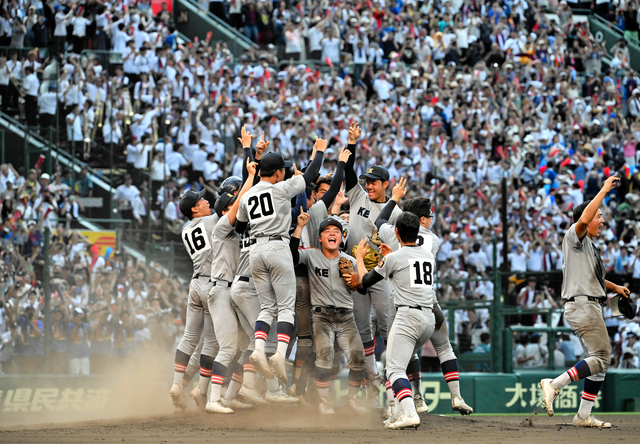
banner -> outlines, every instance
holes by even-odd
[[[106,252],[109,247],[114,251],[116,250],[117,242],[117,235],[116,231],[93,231],[77,230],[79,233],[87,238],[91,244],[98,246],[100,250],[100,256],[104,256]]]

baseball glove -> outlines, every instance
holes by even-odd
[[[379,253],[372,249],[373,248],[368,247],[367,253],[365,255],[364,259],[363,259],[366,270],[369,271],[373,270],[382,259],[382,257]],[[355,252],[358,246],[354,246],[352,250],[352,254],[355,258]]]
[[[353,263],[348,259],[344,257],[339,257],[339,268],[340,274],[343,279],[348,276],[351,277],[351,286],[345,279],[345,283],[353,292],[357,289],[359,282],[359,276],[355,271],[353,267]]]
[[[378,229],[374,229],[374,230],[370,239],[371,242],[375,245],[379,247],[383,243],[379,235]]]

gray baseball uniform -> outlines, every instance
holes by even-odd
[[[368,289],[367,295],[355,299],[354,311],[358,327],[363,343],[370,343],[373,339],[373,331],[371,321],[371,309],[373,304],[376,315],[378,326],[383,339],[387,339],[389,320],[391,286],[387,281],[382,281]],[[387,202],[378,203],[370,200],[367,193],[359,183],[345,193],[349,200],[350,207],[348,253],[363,239],[371,237],[375,228],[375,221]],[[389,222],[393,222],[402,211],[397,207],[393,212]]]
[[[435,328],[435,317],[433,313],[433,307],[436,302],[435,291],[433,287],[433,275],[435,271],[435,259],[432,253],[418,246],[405,246],[385,257],[374,270],[382,277],[389,280],[394,290],[394,305],[398,311],[390,329],[387,345],[386,363],[387,377],[392,385],[397,379],[407,379],[406,369],[413,355],[431,336]]]
[[[220,349],[214,361],[226,366],[234,360],[238,343],[238,323],[235,311],[232,306],[230,288],[236,274],[240,252],[240,237],[231,224],[228,215],[223,215],[216,225],[213,231],[212,243],[211,278],[213,282],[208,299],[208,305]]]
[[[212,285],[210,281],[211,257],[211,244],[210,239],[216,224],[217,216],[207,216],[191,220],[183,229],[181,235],[185,247],[193,262],[194,273],[190,283],[184,334],[178,346],[179,350],[188,355],[192,355],[196,349],[201,336],[204,331],[205,337],[201,353],[211,357],[216,356],[218,347],[208,310],[207,297]]]
[[[325,203],[321,200],[319,200],[308,209],[309,220],[304,228],[302,239],[305,241],[303,246],[320,249],[321,247],[318,237],[319,224],[328,217],[330,217],[340,222],[343,228],[342,231],[342,240],[347,246],[349,230],[349,224],[345,221],[333,215],[329,216]]]
[[[291,224],[291,199],[305,190],[306,184],[303,176],[297,176],[274,185],[262,180],[242,196],[238,213],[238,221],[251,223],[251,247],[250,255],[251,273],[260,300],[261,310],[258,319],[270,325],[275,318],[280,322],[294,323],[295,295],[295,277],[289,245],[289,228]]]
[[[235,310],[238,317],[238,322],[249,339],[248,350],[254,350],[254,334],[255,324],[260,313],[260,302],[251,276],[250,259],[250,229],[244,233],[244,239],[240,240],[240,252],[236,274],[231,287],[231,291],[232,305]],[[276,349],[276,342],[277,334],[276,329],[272,327],[268,336],[265,349],[266,353],[275,353]]]
[[[450,342],[446,320],[444,320],[433,333],[430,339],[441,363],[457,359]],[[436,258],[439,248],[439,240],[435,234],[420,225],[418,237],[416,240],[416,244],[424,248]],[[400,244],[395,234],[395,225],[386,223],[382,225],[379,230],[379,235],[381,240],[395,251],[400,250]],[[395,310],[392,310],[390,318],[390,325],[395,317]],[[436,300],[435,310],[441,310]],[[436,274],[434,270],[433,277],[435,283]]]
[[[313,340],[316,350],[315,366],[330,371],[333,366],[335,349],[335,342],[345,354],[349,362],[350,374],[349,380],[357,387],[361,383],[365,366],[364,357],[364,349],[353,314],[353,298],[351,292],[342,279],[339,268],[339,258],[343,257],[349,260],[357,267],[355,260],[342,252],[338,257],[331,259],[326,257],[322,250],[314,249],[301,249],[294,253],[294,261],[297,252],[299,263],[305,264],[309,271],[309,278],[312,312],[312,328]]]
[[[603,381],[610,363],[611,353],[611,345],[604,321],[602,306],[596,299],[606,301],[605,271],[599,251],[591,239],[586,234],[583,239],[578,239],[575,223],[569,229],[563,238],[563,274],[562,297],[566,302],[565,307],[565,319],[580,340],[582,346],[587,356],[584,360],[588,364],[592,374],[587,378],[593,381]]]

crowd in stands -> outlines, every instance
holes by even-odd
[[[402,176],[409,177],[409,198],[422,193],[436,201],[434,230],[441,240],[438,280],[485,278],[471,283],[438,283],[439,301],[493,300],[492,272],[497,265],[515,273],[504,293],[506,303],[528,308],[561,307],[562,238],[571,223],[571,209],[595,195],[608,175],[619,174],[623,182],[602,207],[605,223],[598,244],[611,280],[629,284],[635,298],[640,289],[639,239],[640,177],[637,147],[640,136],[640,77],[629,67],[629,51],[624,39],[608,52],[571,9],[579,3],[516,0],[394,1],[211,1],[204,6],[259,45],[236,58],[224,42],[212,42],[206,34],[193,42],[181,42],[165,3],[156,15],[147,1],[94,3],[1,1],[0,47],[0,70],[2,111],[18,116],[28,125],[54,129],[58,115],[63,147],[75,146],[78,157],[89,162],[92,142],[112,147],[123,158],[129,172],[113,197],[121,217],[132,219],[138,228],[165,222],[178,233],[183,221],[176,202],[186,187],[209,187],[212,197],[220,182],[230,175],[241,176],[242,152],[236,141],[242,125],[271,142],[270,147],[303,168],[317,136],[330,140],[321,174],[334,170],[340,146],[346,144],[349,124],[356,120],[364,130],[354,167],[359,175],[375,164],[389,168],[391,186]],[[156,283],[168,277],[138,279],[134,261],[123,256],[105,278],[92,272],[90,251],[86,251],[87,304],[95,304],[101,287],[115,326],[126,310],[133,329],[154,318],[153,308],[182,310],[178,286],[169,295]],[[90,196],[92,186],[89,174],[83,186],[74,185],[62,169],[42,187],[43,174],[27,172],[22,180],[36,185],[25,201],[15,184],[0,189],[11,191],[14,208],[23,203],[23,217],[39,218],[37,228],[70,212],[73,219],[83,212],[74,196]],[[461,351],[487,352],[489,310],[456,310],[456,329]],[[594,1],[593,10],[631,37],[638,36],[638,1]],[[621,361],[632,324],[612,317],[610,333]],[[116,286],[131,292],[148,291],[142,307],[117,306]],[[507,180],[508,245],[502,245],[501,180]],[[37,310],[22,322],[24,301],[9,310],[13,321],[37,328]],[[3,206],[3,227],[23,240],[30,228],[16,219],[9,223]],[[123,64],[113,64],[101,53],[79,57],[87,49],[121,52]],[[541,324],[543,316],[523,316],[513,321],[528,325]],[[24,264],[42,254],[19,249]],[[73,246],[62,245],[68,255],[63,269],[74,261]],[[78,304],[62,313],[66,323],[74,319]],[[17,281],[15,267],[6,267],[11,289]],[[21,176],[8,165],[2,177]],[[69,277],[69,299],[79,289]],[[551,319],[554,326],[564,322],[559,314]],[[38,281],[25,270],[24,281]],[[506,248],[508,264],[501,263]],[[491,238],[498,238],[495,253]],[[20,47],[41,48],[21,52]]]

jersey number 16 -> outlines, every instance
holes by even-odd
[[[191,232],[191,241],[190,241],[188,232],[185,232],[184,236],[184,240],[187,245],[189,249],[189,254],[192,255],[197,251],[203,249],[206,245],[206,240],[202,234],[202,230],[199,226]]]

